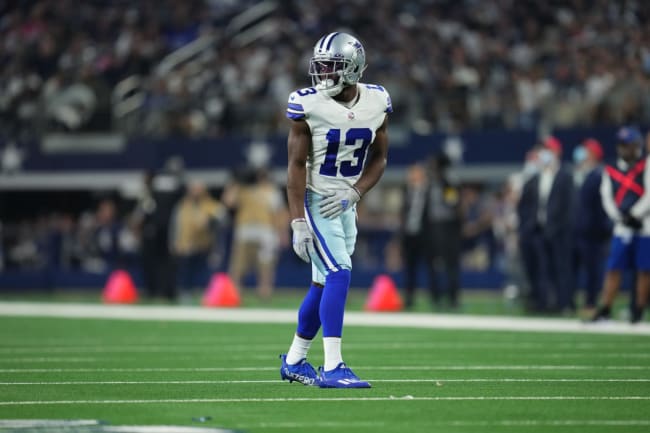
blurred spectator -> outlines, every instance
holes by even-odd
[[[174,210],[172,226],[172,249],[178,263],[178,270],[181,293],[183,297],[191,295],[195,288],[205,288],[208,281],[209,259],[212,254],[216,254],[217,238],[219,230],[225,219],[226,215],[222,204],[212,197],[204,183],[197,181],[192,181],[189,185],[184,196],[179,202]]]
[[[3,226],[1,220],[0,223],[0,272],[4,271],[5,265],[4,243]]]
[[[541,312],[546,311],[564,312],[575,308],[570,299],[572,279],[571,274],[571,255],[573,180],[571,175],[561,166],[560,159],[562,144],[554,137],[550,136],[543,140],[542,145],[536,154],[541,171],[529,179],[524,185],[518,207],[519,233],[520,248],[531,290],[527,300],[527,306],[529,310]]]
[[[176,300],[177,294],[176,281],[177,275],[176,266],[171,249],[170,235],[172,214],[177,202],[184,191],[184,166],[182,160],[176,157],[172,157],[166,163],[164,168],[157,173],[147,173],[143,180],[143,189],[134,211],[136,220],[139,221],[141,237],[141,255],[146,294],[150,298],[161,296],[170,301]]]
[[[495,205],[494,198],[483,191],[483,186],[476,184],[467,184],[460,187],[460,206],[463,217],[462,234],[462,242],[463,268],[478,271],[485,271],[492,265],[491,259],[494,255],[494,240],[492,228],[493,213]]]
[[[549,4],[541,1],[493,2],[481,8],[467,7],[466,2],[405,0],[401,2],[335,1],[326,3],[311,0],[282,2],[273,12],[261,17],[251,30],[229,35],[234,16],[258,6],[259,1],[218,2],[207,0],[141,0],[137,2],[85,2],[82,8],[70,0],[30,0],[6,3],[0,22],[0,56],[4,63],[0,76],[0,133],[26,139],[44,125],[65,130],[122,128],[128,134],[182,134],[190,136],[286,132],[281,116],[288,92],[306,73],[298,60],[308,49],[309,41],[334,28],[354,28],[367,45],[368,61],[377,67],[368,73],[367,81],[387,83],[396,107],[393,124],[396,129],[424,131],[477,128],[529,128],[624,122],[647,123],[650,119],[650,57],[648,53],[650,2],[569,1]],[[144,102],[127,111],[140,121],[126,122],[111,117],[109,92],[128,77],[140,77]],[[167,55],[204,37],[216,39],[195,57],[162,73],[157,68]]]
[[[442,298],[446,297],[451,308],[458,308],[460,304],[460,266],[462,221],[460,203],[460,191],[458,186],[449,179],[448,171],[451,161],[444,153],[438,153],[429,160],[429,173],[430,181],[428,193],[428,215],[432,239],[431,247],[433,254],[434,263],[442,267],[442,275],[446,287],[442,290],[436,283],[433,291],[434,303],[441,304]]]
[[[101,273],[111,271],[120,264],[120,250],[119,237],[122,226],[118,219],[116,206],[114,201],[108,197],[100,201],[94,215],[91,213],[86,213],[82,216],[80,229],[82,243],[81,247],[82,257],[81,262],[82,268],[90,272]]]
[[[523,176],[522,172],[510,176],[504,184],[493,215],[492,226],[495,238],[501,254],[497,254],[497,267],[503,271],[505,277],[504,296],[507,302],[512,306],[523,294],[529,292],[529,287],[523,267],[519,246],[517,205],[520,197]]]
[[[230,264],[230,276],[237,287],[242,288],[243,279],[253,270],[256,278],[257,288],[257,296],[264,301],[270,300],[275,282],[275,269],[278,258],[278,249],[288,246],[288,215],[283,194],[279,188],[272,180],[267,169],[247,169],[232,183],[225,189],[222,198],[225,205],[235,210],[233,243]]]
[[[637,129],[632,127],[622,127],[617,134],[617,161],[615,166],[608,165],[605,170],[600,189],[603,206],[614,225],[614,233],[607,263],[600,304],[592,319],[594,321],[611,318],[611,309],[616,296],[622,284],[623,272],[629,270],[636,271],[635,301],[631,306],[630,322],[636,323],[642,320],[650,291],[650,197],[647,193],[650,189],[650,177],[647,166],[649,157],[643,156],[643,137]]]
[[[22,149],[13,141],[8,141],[0,154],[0,174],[10,175],[15,174],[21,170],[23,161],[27,153]]]
[[[600,193],[600,188],[603,168],[602,164],[603,156],[602,146],[597,140],[590,138],[585,140],[574,150],[574,179],[576,183],[577,193],[574,218],[575,238],[575,263],[574,273],[575,283],[573,287],[579,287],[581,271],[584,275],[584,286],[585,296],[584,300],[585,316],[591,316],[596,306],[598,293],[603,280],[605,259],[612,227],[608,217],[604,210]]]
[[[414,305],[414,301],[417,284],[417,277],[422,263],[426,271],[428,280],[426,286],[429,290],[432,302],[438,302],[438,295],[435,290],[435,274],[433,248],[433,240],[428,215],[428,199],[429,181],[426,168],[419,163],[415,163],[408,168],[403,193],[404,198],[401,215],[401,253],[404,271],[405,309],[411,309]]]
[[[52,269],[60,268],[65,269],[72,269],[78,265],[80,259],[77,242],[75,219],[72,215],[68,213],[52,216],[51,229],[49,233],[48,252],[48,262]]]

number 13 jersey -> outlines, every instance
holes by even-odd
[[[386,114],[392,112],[392,106],[389,94],[382,86],[369,84],[357,83],[358,97],[357,102],[349,108],[312,87],[295,91],[289,97],[286,114],[288,118],[295,120],[305,119],[310,129],[312,137],[312,146],[309,152],[307,163],[307,188],[321,195],[333,189],[341,189],[354,185],[362,172],[369,146],[374,141],[377,129],[383,124]]]

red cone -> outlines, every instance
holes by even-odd
[[[124,270],[114,270],[109,276],[102,295],[102,299],[104,303],[135,303],[138,299],[138,294],[134,283],[129,273]]]
[[[241,299],[238,291],[228,274],[223,272],[221,273],[215,273],[212,277],[202,299],[202,305],[210,307],[236,307],[241,305]]]
[[[400,311],[403,307],[403,302],[394,282],[390,276],[383,274],[376,277],[370,291],[364,308],[368,311]]]

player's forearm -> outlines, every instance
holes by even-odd
[[[287,192],[287,197],[291,221],[296,218],[304,218],[304,201],[306,189],[306,168],[304,164],[290,163],[288,167]]]
[[[611,184],[610,180],[608,176],[604,174],[601,181],[600,190],[600,194],[603,208],[610,219],[614,222],[619,222],[621,218],[620,212],[613,198]]]
[[[634,205],[630,208],[630,214],[634,217],[639,219],[643,219],[650,214],[650,168],[646,168],[643,179],[643,187],[645,192]],[[650,163],[650,155],[646,160],[646,167],[649,167],[648,163]]]
[[[383,174],[386,166],[387,160],[385,155],[380,152],[373,152],[367,157],[369,158],[362,174],[354,186],[358,189],[362,196],[373,187],[379,181]]]

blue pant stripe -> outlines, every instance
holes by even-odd
[[[323,237],[316,226],[313,218],[309,209],[308,204],[307,197],[305,197],[305,209],[306,215],[309,220],[311,226],[315,236],[316,236],[315,245],[315,250],[325,267],[330,270],[335,272],[341,269],[340,267],[329,250],[326,245]],[[327,255],[327,261],[323,255],[323,254]],[[329,262],[332,265],[328,265]],[[322,252],[320,251],[322,248]]]

